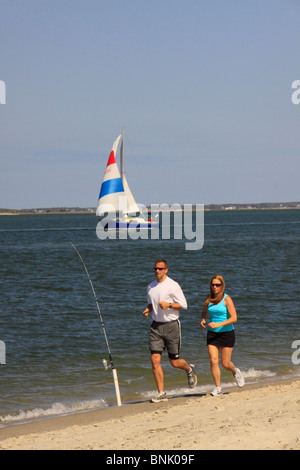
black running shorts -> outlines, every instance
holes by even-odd
[[[235,343],[235,332],[234,330],[226,332],[215,332],[208,330],[207,335],[207,345],[213,345],[219,348],[227,347],[229,348],[233,348]]]

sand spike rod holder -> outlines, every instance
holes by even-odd
[[[115,388],[118,407],[122,405],[121,400],[119,385],[117,374],[117,372],[113,364],[113,362],[109,344],[104,324],[99,304],[99,302],[96,295],[93,284],[88,271],[84,262],[80,254],[75,245],[71,242],[70,243],[71,245],[74,249],[78,255],[84,267],[91,286],[92,290],[96,303],[100,319],[104,334],[107,347],[109,356],[110,364],[110,366],[112,370]],[[106,371],[108,368],[105,360],[103,360],[105,367]]]

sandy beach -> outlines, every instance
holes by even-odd
[[[102,410],[54,418],[7,427],[0,429],[0,450],[153,450],[207,450],[211,449],[228,450],[300,450],[300,378],[297,379],[247,385],[243,389],[233,388],[227,389],[223,395],[218,397],[197,394],[169,399],[166,403],[152,404],[148,402],[112,407]]]

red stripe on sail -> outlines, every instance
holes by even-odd
[[[108,166],[112,164],[115,164],[116,163],[115,154],[114,156],[114,151],[112,150],[109,157],[107,165]]]

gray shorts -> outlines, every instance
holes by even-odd
[[[173,321],[167,322],[157,322],[153,321],[151,325],[150,336],[150,350],[152,354],[155,353],[161,354],[166,348],[170,359],[178,359],[180,351],[181,343],[181,328],[179,319]]]

